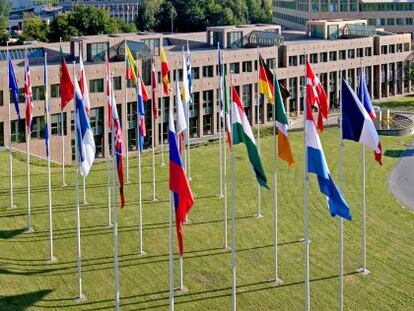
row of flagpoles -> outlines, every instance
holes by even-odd
[[[232,309],[236,311],[236,234],[235,211],[236,207],[234,150],[233,146],[242,143],[246,145],[248,157],[258,184],[257,199],[257,218],[261,218],[260,188],[268,188],[266,175],[260,159],[260,93],[272,104],[274,145],[273,181],[274,265],[273,279],[276,285],[282,283],[278,271],[278,209],[277,176],[278,158],[287,162],[290,168],[295,165],[288,136],[289,124],[283,101],[291,95],[277,79],[275,65],[272,73],[258,51],[257,134],[255,138],[231,75],[229,89],[223,59],[223,54],[218,44],[219,90],[220,94],[219,139],[219,166],[220,196],[224,198],[224,249],[228,250],[227,170],[226,139],[230,150],[231,206],[232,301]],[[327,198],[330,215],[339,217],[340,275],[339,307],[343,310],[343,219],[351,220],[350,209],[341,192],[343,181],[343,139],[356,141],[374,150],[376,159],[380,164],[382,148],[374,124],[375,115],[362,67],[357,95],[341,76],[339,187],[335,185],[327,165],[318,132],[322,133],[329,114],[329,106],[325,91],[307,58],[305,68],[306,80],[304,106],[305,159],[304,164],[305,274],[305,310],[310,310],[310,274],[308,186],[310,172],[317,176],[320,190]],[[174,91],[170,86],[169,75],[170,71],[165,51],[161,46],[161,74],[164,96],[176,91],[176,120],[174,120],[174,103],[169,103],[168,128],[170,184],[170,309],[174,309],[174,280],[172,227],[174,213],[179,249],[179,290],[184,290],[183,273],[183,225],[194,201],[190,186],[190,126],[189,122],[192,85],[191,55],[187,44],[187,52],[183,54],[183,76],[182,89],[177,81]],[[86,179],[95,157],[95,144],[89,120],[90,104],[85,72],[81,54],[79,61],[79,83],[76,77],[75,62],[73,68],[73,83],[65,60],[62,54],[60,89],[62,111],[73,98],[75,107],[76,209],[78,276],[78,299],[83,300],[81,265],[81,252],[79,200],[79,174],[83,181],[83,199],[86,204]],[[106,146],[107,192],[107,225],[114,229],[115,295],[116,310],[119,309],[119,274],[117,247],[117,213],[116,178],[119,186],[121,208],[125,206],[124,189],[123,157],[126,157],[126,182],[129,182],[128,169],[128,148],[124,138],[128,141],[127,133],[123,134],[112,85],[112,79],[108,55],[106,59],[107,130],[111,132],[111,153]],[[125,41],[125,82],[131,81],[136,85],[137,95],[138,196],[138,255],[144,255],[142,239],[142,212],[141,153],[143,149],[143,139],[146,135],[144,103],[151,98],[152,134],[152,166],[153,188],[152,199],[156,201],[154,121],[158,119],[156,70],[153,58],[151,79],[152,93],[149,97],[138,70],[138,59],[135,60]],[[30,208],[30,136],[32,125],[32,100],[30,66],[26,51],[25,60],[24,89],[26,109],[27,197],[27,230],[32,231]],[[44,56],[45,112],[46,123],[45,134],[48,169],[49,243],[49,259],[52,263],[57,260],[53,253],[52,200],[50,172],[50,110],[48,98],[47,54]],[[368,273],[366,265],[365,160],[365,147],[362,154],[363,169],[362,173],[363,179],[362,217],[363,227],[363,258],[361,273]],[[20,118],[17,81],[10,56],[8,56],[9,86],[18,117]],[[9,140],[10,206],[14,207],[13,192],[11,140]],[[65,184],[64,151],[62,149],[62,184]],[[163,128],[161,125],[161,164],[164,164],[163,153]],[[112,183],[110,171],[111,155],[113,164]],[[319,118],[314,118],[313,111],[316,107]],[[161,115],[162,122],[164,109],[162,100]],[[61,117],[63,138],[63,117]]]

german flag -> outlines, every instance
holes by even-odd
[[[165,52],[163,47],[161,46],[160,50],[161,62],[161,70],[163,87],[164,93],[165,95],[169,95],[169,84],[170,86],[169,75],[170,69],[168,63]]]
[[[273,104],[274,95],[273,76],[273,75],[268,67],[265,63],[261,55],[259,53],[259,79],[258,83],[259,89],[259,93],[265,95],[270,103]]]

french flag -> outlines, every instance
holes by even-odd
[[[375,159],[381,164],[382,149],[377,131],[376,130],[375,125],[368,112],[361,101],[346,80],[342,79],[341,97],[342,117],[342,138],[345,139],[354,141],[365,145],[374,150],[375,154]]]
[[[90,123],[86,110],[83,97],[79,87],[78,81],[74,78],[75,88],[75,123],[77,139],[77,144],[80,167],[80,172],[81,176],[87,176],[92,166],[95,156],[95,144],[94,139],[93,132],[91,128]]]
[[[176,220],[176,226],[180,258],[183,254],[184,249],[183,246],[183,239],[182,228],[187,214],[192,207],[194,200],[185,172],[184,167],[178,145],[174,122],[174,117],[173,104],[170,104],[169,109],[169,148],[170,152],[169,157],[169,189],[174,195],[174,200]]]
[[[318,133],[316,127],[314,118],[310,102],[307,102],[306,129],[306,145],[308,161],[308,165],[307,169],[309,173],[313,173],[317,175],[320,190],[327,198],[329,210],[332,217],[338,216],[348,220],[352,219],[349,207],[333,180],[328,167]]]

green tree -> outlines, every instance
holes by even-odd
[[[156,18],[156,16],[160,10],[161,5],[166,1],[164,0],[143,0],[141,6],[141,12],[138,16],[137,21],[137,26],[139,30],[144,31],[153,31],[158,28],[159,21]]]
[[[52,42],[58,42],[61,38],[63,41],[67,41],[71,39],[70,38],[74,36],[78,36],[79,34],[77,27],[72,25],[70,19],[70,14],[59,14],[50,24],[50,30],[48,36],[48,40]]]
[[[8,40],[8,32],[6,31],[8,24],[8,19],[10,11],[10,5],[8,1],[6,0],[0,0],[0,44],[5,46]]]
[[[124,33],[128,33],[137,32],[137,28],[135,24],[133,23],[128,23],[121,19],[116,19],[117,25],[117,29],[118,27],[119,32]]]
[[[26,40],[30,40],[47,41],[47,39],[49,28],[48,24],[39,17],[35,16],[33,16],[29,13],[25,13],[24,15],[23,22],[23,33]]]

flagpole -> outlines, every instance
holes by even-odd
[[[13,168],[12,164],[13,160],[12,150],[11,131],[11,110],[10,105],[6,105],[8,106],[8,121],[9,127],[8,125],[9,133],[9,159],[10,189],[10,208],[12,209],[16,207],[14,204],[13,195]],[[9,47],[7,42],[7,59],[9,62]],[[7,66],[8,76],[10,80],[9,66]]]
[[[48,138],[46,142],[47,158],[48,183],[48,200],[49,222],[49,257],[48,262],[51,263],[57,262],[56,256],[54,258],[53,245],[53,237],[52,202],[51,180],[50,151],[50,138],[51,136],[49,104],[49,91],[47,71],[47,52],[44,56],[45,66],[45,77],[44,75],[45,81],[44,80],[45,88],[45,102],[46,120],[46,124],[47,136]]]
[[[258,63],[257,72],[257,123],[257,146],[259,157],[260,155],[260,103],[259,82],[259,78],[260,65],[259,56],[259,47],[257,47],[257,65]],[[257,187],[257,214],[254,216],[259,219],[264,217],[261,213],[261,193],[260,184],[258,184]]]
[[[138,220],[139,232],[138,251],[138,255],[140,256],[144,255],[143,249],[142,220],[142,189],[141,158],[141,144],[140,121],[140,116],[138,100],[137,101],[137,123],[138,141],[137,146],[138,144],[138,153],[137,157],[138,165]],[[141,85],[141,79],[138,75],[138,52],[136,55],[137,77],[137,99],[139,98],[139,94],[138,90]]]
[[[164,124],[164,112],[165,102],[165,98],[162,94],[161,100],[161,111],[160,116],[161,120],[160,124],[161,136],[161,162],[160,166],[164,166],[166,165],[164,161],[164,128],[163,130]],[[162,89],[161,92],[162,93]]]
[[[110,121],[112,125],[112,120],[109,120],[109,110],[113,108],[108,106],[108,100],[110,105],[112,105],[112,94],[111,83],[106,82],[106,86],[107,90],[106,91],[107,96],[106,113],[107,119],[108,117],[107,123],[105,126],[105,138],[104,142],[106,143],[106,163],[107,185],[107,227],[109,228],[113,226],[111,216],[112,211],[111,210],[111,183],[110,185],[111,179],[110,175],[111,155],[111,151],[109,145],[109,139],[108,134]],[[106,76],[109,82],[113,82],[110,80],[110,74],[108,66],[104,66],[106,67]],[[125,81],[125,103],[126,101],[126,79]],[[106,59],[109,63],[109,57],[106,52]],[[112,134],[112,128],[111,130],[111,136]]]
[[[81,258],[81,246],[80,223],[80,210],[79,187],[79,169],[80,167],[79,160],[78,139],[77,130],[76,103],[76,99],[74,103],[75,107],[75,153],[76,169],[75,184],[76,206],[76,225],[77,247],[77,260],[78,292],[78,296],[76,299],[77,302],[81,302],[86,300],[86,298],[83,294],[82,289],[82,281]],[[76,62],[73,60],[73,68],[74,90],[74,95],[76,98],[76,83],[75,66]]]
[[[87,204],[86,197],[86,178],[84,175],[82,180],[83,196],[83,205],[86,205]]]
[[[115,170],[116,168],[116,164],[114,136],[114,125],[111,121],[112,126],[111,133],[112,151],[113,159],[112,176],[113,182],[112,180],[113,200],[113,216],[114,224],[113,222],[114,238],[114,258],[115,278],[114,283],[115,281],[115,305],[116,311],[119,311],[119,272],[118,249],[118,215],[116,203],[116,174]],[[113,84],[113,75],[109,72],[111,81]],[[110,98],[111,104],[111,108],[113,104],[114,104],[112,100],[112,93]]]
[[[169,197],[169,212],[170,216],[169,223],[169,280],[170,300],[169,309],[170,311],[174,311],[174,260],[173,255],[174,257],[173,250],[173,216],[174,210],[173,199],[173,195],[171,191],[170,190]]]
[[[306,90],[307,81],[305,81],[304,100],[304,113],[303,111],[304,118],[304,217],[305,235],[304,239],[305,247],[305,311],[310,311],[310,273],[309,269],[310,263],[309,226],[309,217],[308,194],[308,183],[309,179],[308,168],[307,140],[307,131],[306,127],[307,119],[307,107],[308,109],[307,100],[307,88]],[[306,66],[305,64],[305,77],[307,77]],[[307,56],[305,53],[305,60]]]
[[[107,227],[111,227],[113,224],[112,225],[111,214],[111,194],[110,175],[110,169],[111,155],[109,149],[109,145],[107,142],[107,148],[108,148],[107,152],[106,161],[107,184]],[[107,136],[105,140],[107,141]]]
[[[61,107],[60,117],[61,125],[61,130],[62,154],[62,187],[66,187],[67,185],[65,179],[65,150],[64,127],[64,118],[63,107]],[[60,46],[62,43],[62,39],[60,36]],[[62,94],[59,95],[62,96]]]
[[[360,270],[363,275],[367,275],[371,272],[367,269],[366,242],[366,158],[365,145],[361,145],[362,151],[362,267]]]
[[[183,151],[184,165],[186,176],[187,176],[187,136],[188,126],[185,135],[184,133],[182,134],[183,140]],[[184,63],[184,46],[182,46],[182,62],[183,60],[182,68],[184,69],[184,66],[186,66],[186,63]],[[177,81],[179,81],[179,74],[177,71]],[[183,81],[184,82],[184,70],[183,71]],[[185,83],[183,83],[183,87],[182,91],[184,91],[184,84]],[[181,96],[183,94],[177,94],[177,96]],[[186,110],[185,114],[187,112],[187,108]],[[184,122],[187,122],[187,118],[186,121]],[[181,149],[181,144],[180,147]]]
[[[228,250],[229,249],[228,242],[228,207],[227,180],[227,160],[226,149],[226,145],[224,142],[223,155],[223,167],[224,197],[224,250]],[[226,116],[226,112],[224,108],[223,124],[225,130],[226,129],[227,123]],[[222,64],[222,71],[224,74],[224,64]],[[224,52],[220,52],[222,53],[222,58],[224,61]],[[225,85],[223,81],[224,86],[228,84],[226,83]],[[225,93],[228,90],[224,90]],[[225,103],[221,104],[224,105]]]
[[[188,39],[187,42],[187,51],[186,64],[185,64],[187,69],[187,80],[188,84],[187,86],[189,93],[189,102],[187,106],[187,164],[186,168],[187,172],[186,171],[187,178],[190,182],[191,180],[190,170],[191,166],[191,159],[190,155],[191,145],[190,133],[191,129],[190,124],[190,115],[189,117],[190,110],[190,106],[193,102],[192,93],[191,82],[189,78],[188,78],[190,75],[192,79],[192,75],[191,70],[192,70],[191,61],[188,43]]]
[[[156,180],[155,159],[155,124],[156,120],[154,117],[154,112],[155,114],[154,107],[155,104],[156,103],[152,102],[156,100],[156,96],[152,96],[151,113],[151,131],[152,151],[152,182],[153,202],[158,201],[156,197]],[[152,94],[155,94],[155,90],[152,90]],[[154,63],[154,58],[151,59],[152,63]],[[152,85],[153,87],[153,83],[151,83]]]
[[[27,181],[27,228],[26,233],[30,233],[34,231],[32,226],[31,219],[31,184],[30,163],[30,145],[31,131],[30,127],[26,127],[26,159]],[[26,99],[26,105],[28,104],[28,100],[31,100],[27,98]],[[27,93],[26,96],[31,96],[30,90],[28,95]],[[30,83],[32,82],[26,81],[24,82],[26,83]],[[24,57],[27,57],[27,47],[26,50],[26,56]],[[26,114],[26,119],[29,117]],[[24,71],[28,70],[26,67]],[[26,124],[27,124],[27,120],[26,120]],[[31,124],[28,125],[31,126]]]
[[[343,219],[341,216],[339,219],[339,284],[339,310],[342,311],[344,310],[344,255],[343,224]],[[339,158],[338,168],[339,178],[339,191],[342,191],[343,177],[343,151],[344,143],[342,138],[343,136],[343,111],[342,100],[340,103],[340,127]],[[341,85],[340,92],[342,95],[342,74],[341,77]]]
[[[235,166],[234,149],[234,145],[231,149],[231,202],[232,206],[231,215],[232,234],[231,247],[232,269],[232,311],[237,311],[236,292],[236,246],[235,233],[236,235],[235,202]],[[231,104],[230,115],[232,120],[233,98],[233,93],[232,88],[231,91]],[[231,84],[231,88],[233,87],[233,72],[231,72]]]
[[[129,137],[128,128],[129,130],[128,121],[128,115],[126,119],[127,120],[125,128],[125,139],[126,141],[125,146],[126,146],[125,150],[126,164],[126,184],[130,183],[129,174]],[[125,81],[124,98],[126,107],[126,111],[128,111],[127,89],[128,80],[125,71]],[[126,48],[127,46],[126,39],[124,39],[124,51],[125,49],[124,56],[124,62],[126,68],[127,60]]]

